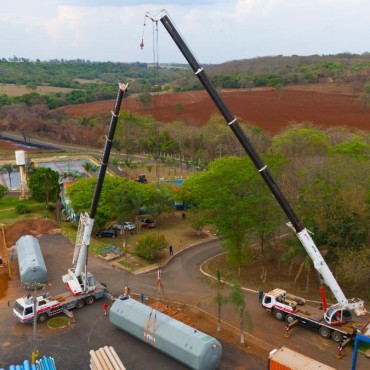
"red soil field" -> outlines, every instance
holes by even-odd
[[[339,126],[345,126],[357,129],[370,130],[370,109],[364,110],[358,102],[356,97],[349,93],[349,87],[336,88],[329,85],[313,85],[285,89],[280,92],[270,89],[240,90],[224,90],[220,94],[232,114],[238,118],[239,122],[246,122],[261,127],[271,134],[275,134],[294,121],[299,122],[309,121],[320,127]],[[131,96],[122,102],[122,109],[132,113],[137,113],[152,116],[159,121],[167,123],[179,120],[185,121],[190,125],[197,126],[205,124],[213,114],[220,114],[216,106],[205,91],[189,91],[191,92],[168,93],[153,94],[151,107],[147,109],[137,100],[137,96]],[[81,116],[88,117],[95,114],[109,113],[114,105],[114,100],[109,100],[60,108],[59,110],[73,116]],[[181,112],[178,108],[181,103]]]

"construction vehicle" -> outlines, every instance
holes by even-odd
[[[52,297],[46,294],[31,297],[30,295],[17,299],[13,311],[14,316],[22,323],[31,322],[34,320],[34,312],[37,313],[37,320],[41,322],[46,320],[48,316],[63,312],[70,316],[69,310],[73,308],[82,308],[83,306],[92,304],[97,299],[109,294],[105,286],[96,281],[93,274],[87,271],[87,264],[88,248],[94,223],[94,219],[96,212],[107,168],[115,131],[118,119],[123,96],[127,91],[128,85],[120,83],[110,124],[109,133],[107,137],[96,185],[90,208],[89,214],[85,213],[81,214],[79,224],[73,258],[73,263],[74,267],[69,269],[67,274],[62,277],[63,282],[67,285],[68,291],[64,293]]]
[[[97,284],[95,291],[76,296],[69,292],[65,292],[55,296],[51,296],[47,293],[37,296],[35,301],[35,297],[31,295],[25,296],[16,300],[13,312],[14,317],[20,322],[25,324],[28,323],[32,323],[35,317],[34,312],[36,312],[37,321],[41,323],[46,321],[50,317],[54,316],[60,313],[63,313],[72,318],[73,314],[69,311],[75,308],[79,309],[85,306],[93,304],[96,300],[104,297],[106,289],[103,285]]]
[[[309,231],[304,227],[299,218],[295,213],[271,175],[266,165],[259,156],[241,128],[236,118],[232,115],[219,94],[179,33],[165,10],[153,14],[146,13],[146,16],[156,23],[160,21],[166,29],[191,67],[193,71],[219,110],[229,126],[255,166],[257,170],[276,199],[289,220],[289,225],[297,236],[312,260],[320,278],[320,291],[324,310],[318,311],[317,316],[311,315],[309,320],[299,315],[297,308],[298,303],[288,298],[288,294],[281,290],[276,290],[264,295],[261,300],[263,308],[274,313],[276,317],[282,320],[287,316],[291,326],[296,319],[300,325],[314,328],[319,331],[322,336],[328,337],[333,336],[338,341],[347,335],[354,336],[358,328],[352,324],[350,310],[354,311],[357,315],[363,315],[367,313],[362,300],[357,298],[347,299],[311,237]],[[328,308],[322,283],[326,284],[331,290],[338,302]],[[348,326],[352,327],[343,333],[339,331]]]
[[[96,288],[95,281],[92,274],[87,272],[87,265],[88,247],[90,243],[90,239],[92,232],[96,213],[107,168],[115,131],[118,120],[121,105],[124,93],[127,92],[128,84],[120,83],[114,109],[112,114],[109,131],[106,141],[96,185],[90,208],[89,214],[85,213],[81,214],[80,218],[79,227],[77,234],[73,260],[74,267],[68,270],[67,274],[63,276],[62,280],[73,295],[87,294],[90,292],[94,292]]]

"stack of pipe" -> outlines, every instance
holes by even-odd
[[[95,351],[90,349],[90,369],[95,370],[126,370],[125,366],[122,363],[113,347],[104,346]]]

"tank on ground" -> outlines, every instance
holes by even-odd
[[[21,282],[24,288],[29,289],[34,289],[35,283],[42,284],[47,284],[47,269],[44,261],[39,243],[37,239],[30,235],[26,235],[21,237],[16,243],[16,247],[18,258],[20,277]]]
[[[121,297],[113,303],[109,313],[109,319],[111,323],[120,329],[130,334],[172,357],[193,369],[200,370],[213,370],[217,368],[221,359],[222,351],[222,347],[219,341],[212,337],[200,331],[151,308],[133,299],[125,297]]]

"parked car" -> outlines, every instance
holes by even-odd
[[[117,230],[122,230],[122,228],[126,231],[131,231],[135,230],[135,225],[131,222],[123,222],[123,224],[116,224],[112,227]]]
[[[100,231],[96,232],[96,236],[101,237],[108,237],[115,238],[117,235],[117,230],[113,228],[112,229],[108,229],[98,230]]]
[[[156,226],[156,222],[152,220],[148,219],[143,219],[141,222],[141,226],[145,228],[154,228]]]

